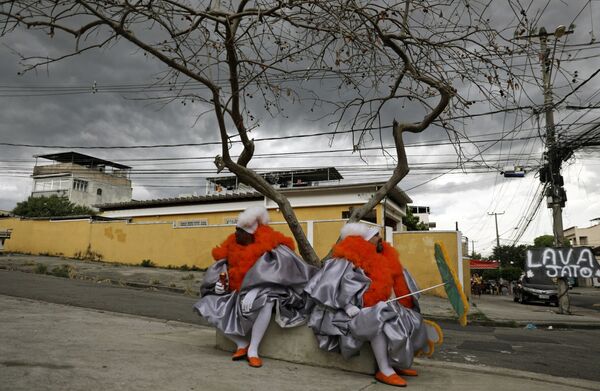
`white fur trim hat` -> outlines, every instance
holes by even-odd
[[[361,223],[348,223],[342,227],[340,234],[342,240],[349,236],[360,236],[364,239],[368,241],[379,233],[379,229],[376,227],[369,227],[368,225]]]
[[[259,224],[268,224],[269,218],[267,209],[261,206],[254,206],[248,208],[241,213],[238,217],[236,226],[251,234],[254,234]]]

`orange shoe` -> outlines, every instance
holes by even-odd
[[[384,375],[382,372],[378,371],[375,376],[375,379],[380,382],[390,385],[400,387],[405,387],[407,384],[405,380],[401,377],[395,373],[389,376]]]
[[[406,376],[413,377],[418,376],[418,374],[416,370],[414,369],[395,369],[396,373],[401,376]]]
[[[247,359],[249,366],[256,368],[262,367],[262,359],[258,357],[253,357],[247,356]]]
[[[248,347],[244,348],[238,348],[234,354],[232,355],[232,359],[233,361],[237,361],[243,359],[247,356],[248,348]]]

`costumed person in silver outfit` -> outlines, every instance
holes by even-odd
[[[361,223],[348,223],[341,229],[341,240],[333,248],[332,256],[307,284],[305,291],[316,301],[308,324],[315,334],[321,349],[332,352],[339,352],[346,358],[357,355],[365,342],[370,342],[378,367],[375,377],[377,381],[396,386],[406,386],[406,382],[401,376],[417,376],[416,370],[410,369],[415,355],[419,350],[426,350],[429,342],[423,319],[419,312],[418,302],[416,296],[410,296],[386,303],[391,298],[398,298],[418,290],[413,278],[403,269],[396,251],[392,246],[382,241],[378,230]]]
[[[250,366],[255,367],[263,366],[258,353],[260,344],[275,308],[275,319],[280,327],[294,327],[305,323],[310,309],[309,302],[303,288],[316,270],[301,260],[293,251],[295,247],[293,240],[268,226],[268,211],[263,207],[250,207],[239,215],[235,234],[230,235],[222,244],[213,249],[212,254],[216,262],[208,268],[200,288],[201,298],[194,306],[199,315],[221,331],[236,344],[237,350],[233,355],[232,360],[240,360],[246,358]]]

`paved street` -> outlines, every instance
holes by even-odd
[[[169,292],[127,288],[104,284],[100,284],[85,280],[75,280],[44,275],[0,270],[0,294],[21,297],[49,302],[123,313],[191,323],[201,324],[201,318],[192,311],[192,305],[198,299],[188,296]]]
[[[572,315],[563,315],[558,313],[557,307],[541,303],[530,303],[522,304],[514,302],[512,296],[483,295],[480,297],[472,297],[472,309],[480,312],[495,323],[501,322],[511,324],[516,324],[524,327],[531,323],[539,327],[543,325],[557,327],[586,327],[597,328],[600,323],[600,313],[595,308],[582,307],[577,305],[578,301],[571,303],[571,309]],[[586,298],[592,302],[598,302],[599,297],[597,288],[575,288],[569,296],[578,300],[582,300],[579,298]]]
[[[319,367],[267,359],[261,369],[250,368],[245,362],[231,362],[229,353],[214,348],[215,334],[211,328],[183,323],[95,310],[0,295],[0,390],[85,390],[265,390],[390,390],[389,386],[375,382],[372,376]],[[582,380],[510,370],[426,360],[420,360],[415,366],[420,372],[419,377],[407,379],[410,390],[437,390],[454,391],[475,390],[500,391],[525,388],[529,391],[596,390],[599,383]]]
[[[574,377],[600,381],[600,373],[597,369],[600,356],[600,330],[572,330],[539,328],[535,329],[499,327],[469,326],[463,328],[453,323],[442,322],[441,326],[444,331],[444,343],[441,348],[436,354],[435,359],[445,361],[496,366],[552,375]]]
[[[444,344],[434,358],[438,361],[495,366],[558,376],[571,377],[600,381],[600,374],[597,370],[597,363],[600,356],[600,330],[568,330],[540,328],[535,329],[473,326],[462,328],[453,322],[442,322],[445,338]],[[0,294],[40,300],[49,302],[150,317],[167,320],[176,320],[188,323],[201,324],[201,319],[190,310],[195,298],[179,294],[157,291],[127,288],[100,284],[89,281],[75,280],[35,274],[0,270]]]

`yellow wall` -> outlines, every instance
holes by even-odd
[[[236,218],[240,211],[233,211],[229,212],[198,213],[157,216],[151,216],[133,217],[131,222],[170,222],[188,220],[208,219],[208,225],[220,225],[225,223],[225,218]],[[305,207],[294,208],[294,210],[299,221],[311,220],[342,219],[342,212],[348,210],[350,206],[343,206],[337,205],[335,206]],[[274,209],[269,209],[269,217],[272,222],[284,222],[285,220],[280,212]]]
[[[75,221],[63,222],[20,220],[16,218],[11,218],[7,219],[0,219],[0,230],[12,229],[11,238],[5,242],[5,251],[11,251],[36,254],[63,255],[69,257],[75,257],[77,251],[85,251],[89,242],[90,234],[90,226],[88,221]]]
[[[147,258],[159,266],[177,266],[186,265],[204,268],[212,264],[211,249],[234,231],[234,227],[224,225],[177,228],[170,222],[146,222],[128,223],[124,221],[62,221],[20,220],[16,218],[0,219],[0,230],[12,229],[12,236],[5,243],[5,251],[37,254],[60,255],[71,257],[93,257],[104,261],[138,264]],[[399,251],[401,260],[423,289],[441,282],[434,259],[433,246],[435,241],[443,242],[451,259],[451,266],[456,270],[458,251],[457,232],[422,231],[420,232],[395,232],[393,236],[395,248]],[[344,207],[328,208],[324,210],[314,208],[311,214],[308,207],[299,209],[298,214],[303,231],[307,232],[307,220],[313,220],[313,234],[315,251],[320,258],[325,257],[337,239],[344,220],[332,221],[334,212],[340,216]],[[271,211],[272,227],[288,236],[292,236],[287,225],[276,211]],[[469,281],[468,263],[464,261],[465,267],[464,281]],[[438,288],[432,293],[445,297],[444,288]]]
[[[439,284],[442,282],[439,274],[434,256],[434,243],[439,241],[443,243],[450,258],[450,266],[458,277],[458,269],[459,243],[457,237],[459,232],[449,231],[416,231],[414,232],[394,232],[394,247],[398,250],[402,264],[406,267],[416,280],[421,289]],[[430,291],[433,295],[441,297],[447,297],[443,287],[439,287]],[[470,275],[465,273],[464,280],[467,283],[463,290],[466,292],[470,292]],[[464,264],[469,264],[463,261],[463,272],[464,270]]]
[[[319,258],[323,259],[329,252],[332,247],[337,241],[341,229],[345,222],[346,221],[333,221],[329,222],[314,222],[314,241],[313,247]]]
[[[337,205],[333,206],[305,207],[298,207],[293,209],[296,214],[298,219],[303,221],[308,220],[315,220],[338,219],[342,219],[342,211],[347,211],[350,207],[350,205]],[[275,217],[271,214],[273,221],[284,221],[283,216],[278,212]]]
[[[11,238],[5,242],[5,251],[36,254],[59,255],[70,257],[98,256],[105,261],[139,264],[142,260],[149,259],[159,266],[180,266],[184,264],[205,268],[212,264],[211,250],[216,244],[220,243],[230,234],[234,232],[233,226],[209,226],[185,228],[174,228],[171,223],[128,223],[124,221],[105,222],[75,221],[57,221],[21,220],[13,218],[0,220],[0,230],[12,229]],[[271,223],[272,228],[292,237],[289,227],[283,223]],[[306,223],[301,223],[302,230],[306,231]]]
[[[471,287],[470,283],[471,279],[471,275],[470,262],[467,260],[463,260],[463,276],[464,276],[463,280],[465,285],[463,288],[463,290],[467,298],[470,300],[471,296]]]

